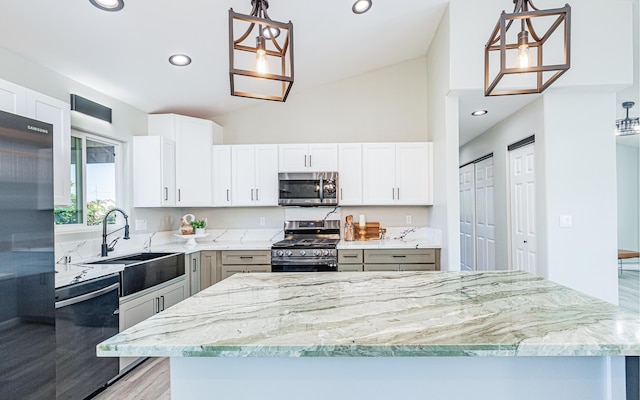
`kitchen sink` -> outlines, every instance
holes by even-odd
[[[171,280],[185,274],[184,253],[157,253],[146,252],[105,259],[84,264],[87,265],[124,265],[124,269],[120,272],[121,278],[121,297],[127,296],[154,286]]]
[[[111,258],[92,262],[88,263],[89,265],[94,264],[131,264],[140,262],[144,261],[148,261],[176,254],[177,253],[157,253],[145,252],[143,253],[138,253],[125,256]]]

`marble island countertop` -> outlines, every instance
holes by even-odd
[[[524,272],[496,272],[474,273],[448,272],[372,272],[368,273],[237,274],[154,316],[98,345],[98,356],[240,357],[325,357],[485,356],[603,356],[640,355],[640,321],[635,314],[565,287]]]

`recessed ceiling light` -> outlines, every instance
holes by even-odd
[[[169,62],[174,65],[177,66],[186,66],[190,64],[192,60],[189,56],[182,54],[176,54],[169,57]]]
[[[486,110],[476,110],[471,113],[472,116],[482,116],[488,113],[488,111]]]
[[[102,10],[109,11],[117,11],[121,10],[124,6],[124,0],[89,0],[91,4],[98,8]]]
[[[353,4],[352,11],[357,14],[361,14],[367,12],[372,6],[372,0],[358,0]]]

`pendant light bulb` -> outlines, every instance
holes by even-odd
[[[265,38],[262,36],[258,36],[256,40],[257,41],[256,48],[256,71],[260,74],[265,76],[268,72],[268,64],[266,52],[266,47]]]
[[[518,67],[522,69],[526,69],[530,66],[529,55],[528,32],[523,30],[518,35]]]

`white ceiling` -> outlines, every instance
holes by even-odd
[[[131,105],[147,113],[171,112],[206,118],[262,103],[258,100],[232,97],[229,93],[228,58],[228,9],[233,8],[235,12],[248,13],[251,7],[250,0],[125,0],[125,8],[118,12],[106,12],[93,7],[88,0],[32,0],[26,1],[0,0],[0,46],[72,79]],[[365,14],[357,15],[351,12],[352,0],[270,0],[269,15],[274,20],[294,23],[296,77],[291,96],[297,92],[425,55],[449,0],[375,0],[372,9]],[[481,92],[460,93],[460,144],[463,144],[535,99],[536,95],[485,98]],[[189,67],[178,68],[168,64],[168,57],[175,53],[184,53],[192,56],[193,62]],[[469,114],[476,109],[486,109],[490,112],[482,117],[473,117]]]

